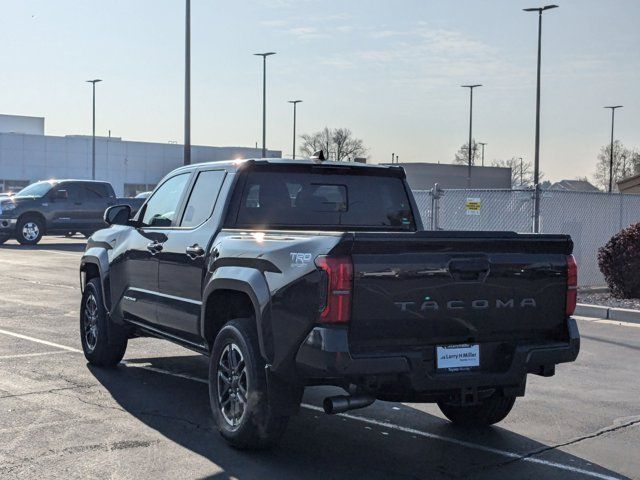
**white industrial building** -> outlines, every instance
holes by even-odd
[[[0,191],[15,191],[35,181],[54,178],[90,179],[92,167],[92,137],[75,135],[59,136],[44,135],[44,118],[0,115]],[[96,179],[111,182],[118,195],[131,195],[152,189],[163,176],[183,164],[183,146],[179,144],[128,141],[113,137],[96,137]],[[243,158],[257,158],[261,156],[261,148],[192,146],[192,163]],[[274,158],[281,157],[281,151],[267,150],[267,157]]]

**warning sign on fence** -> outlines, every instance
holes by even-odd
[[[479,198],[467,198],[465,204],[466,210],[466,214],[469,215],[480,215],[481,203],[481,199]]]

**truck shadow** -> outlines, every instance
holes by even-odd
[[[584,469],[594,473],[587,476],[623,478],[617,474],[586,460],[559,450],[548,452],[537,458],[571,467],[564,469],[530,461],[523,461],[517,456],[546,449],[547,445],[500,427],[479,430],[455,428],[440,417],[400,404],[400,410],[392,410],[393,404],[379,402],[348,417],[326,415],[314,408],[326,395],[335,394],[335,389],[320,386],[306,390],[303,409],[292,418],[288,429],[279,445],[270,451],[248,452],[238,451],[228,446],[215,430],[210,411],[207,384],[150,370],[144,366],[204,379],[207,373],[207,359],[201,355],[189,356],[130,359],[115,369],[101,369],[89,366],[89,370],[124,410],[174,443],[206,459],[221,468],[223,472],[201,478],[221,479],[276,478],[334,479],[445,478],[586,478],[577,469]],[[387,428],[384,423],[397,425],[405,429]],[[365,422],[354,417],[363,417],[374,421]],[[515,458],[503,453],[516,452]]]

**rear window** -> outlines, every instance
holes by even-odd
[[[330,230],[362,229],[375,230],[414,231],[415,224],[403,180],[398,177],[377,175],[372,173],[319,168],[314,171],[282,171],[278,169],[261,171],[257,170],[247,172],[237,211],[236,228],[264,228],[268,227],[298,229],[308,228]]]

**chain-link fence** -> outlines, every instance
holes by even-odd
[[[640,221],[640,195],[614,194],[595,192],[574,192],[547,190],[540,193],[540,233],[563,233],[571,235],[574,242],[574,253],[579,266],[579,286],[605,285],[604,279],[597,265],[597,251],[614,234],[630,224]],[[413,191],[426,229],[455,230],[480,230],[533,232],[533,190],[441,190],[437,188],[430,190]]]

